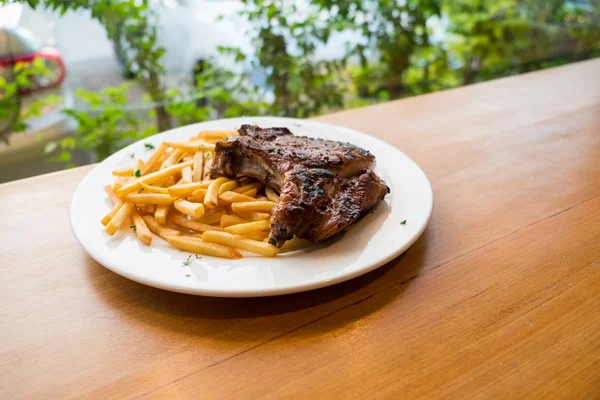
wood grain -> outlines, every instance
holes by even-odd
[[[594,398],[600,396],[600,171],[600,59],[445,92],[324,116],[320,120],[361,130],[397,146],[423,167],[434,187],[434,216],[422,238],[404,256],[365,276],[327,289],[276,298],[235,300],[194,297],[157,290],[127,280],[103,268],[85,254],[69,231],[68,208],[73,192],[90,167],[0,185],[1,228],[0,237],[0,398],[277,398],[286,397],[373,398]]]

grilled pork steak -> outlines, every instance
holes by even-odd
[[[372,170],[375,160],[374,156],[367,151],[351,144],[293,135],[287,128],[262,128],[245,124],[239,129],[240,136],[233,136],[224,141],[216,142],[215,158],[211,172],[212,177],[226,176],[234,178],[247,176],[258,179],[281,194],[280,201],[272,211],[270,243],[279,247],[295,235],[313,242],[325,240],[353,224],[379,203],[389,191],[388,187]]]

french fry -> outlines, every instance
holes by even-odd
[[[203,215],[205,211],[203,204],[199,203],[193,203],[182,199],[178,199],[180,200],[175,201],[174,206],[177,210],[184,214],[189,215],[193,217],[199,217]]]
[[[225,211],[218,211],[220,212],[211,213],[209,216],[208,212],[204,215],[199,218],[194,220],[205,224],[211,225],[215,223],[220,222],[222,216],[225,215]],[[216,210],[217,209],[212,209],[208,211]]]
[[[145,164],[143,169],[141,171],[142,176],[144,176],[153,170],[151,169],[155,167],[156,167],[155,164],[165,153],[168,148],[167,144],[161,143],[159,146],[148,159]],[[160,168],[156,168],[154,169],[158,169]]]
[[[151,173],[140,178],[120,188],[116,193],[121,199],[128,194],[141,190],[141,182],[149,184],[159,181],[179,172],[184,168],[188,166],[192,165],[193,161],[188,162],[180,163],[164,169]]]
[[[214,243],[232,247],[268,257],[272,257],[276,255],[279,249],[274,246],[264,242],[247,239],[241,236],[233,235],[227,232],[211,231],[205,231],[202,236],[202,240],[205,242]]]
[[[132,213],[132,220],[134,228],[136,235],[140,241],[148,245],[151,245],[152,237],[151,233],[142,217],[137,211],[133,210]]]
[[[112,171],[112,175],[116,177],[131,177],[135,170],[133,167],[126,167],[128,168],[123,168],[115,170]]]
[[[262,220],[260,221],[250,222],[246,223],[233,225],[225,228],[224,227],[225,231],[235,235],[244,235],[248,233],[253,232],[267,230],[270,228],[270,224],[269,220]]]
[[[174,247],[189,252],[211,256],[232,259],[238,259],[242,257],[240,253],[229,247],[211,243],[205,243],[202,239],[194,237],[184,237],[171,236],[164,238]]]
[[[154,214],[155,212],[156,206],[153,204],[148,204],[150,205],[146,205],[146,213],[150,214]]]
[[[207,190],[208,189],[201,188],[199,189],[198,189],[192,193],[192,197],[200,202],[204,202],[205,197]]]
[[[111,236],[113,236],[119,229],[125,220],[128,219],[133,208],[133,204],[129,202],[126,202],[121,205],[119,209],[115,214],[113,218],[109,221],[105,228],[105,232]]]
[[[268,201],[253,201],[251,202],[241,202],[232,204],[232,210],[237,213],[240,212],[256,211],[257,212],[270,212],[277,203]]]
[[[126,201],[129,201],[135,204],[155,204],[162,205],[171,204],[178,199],[175,197],[171,197],[170,195],[166,194],[146,193],[148,194],[129,194],[125,197]]]
[[[259,241],[263,241],[269,237],[270,233],[269,231],[258,231],[254,232],[249,232],[243,235],[246,238],[253,240]]]
[[[163,239],[168,236],[178,236],[182,234],[177,230],[166,227],[159,224],[151,215],[145,215],[141,218],[143,218],[147,226],[151,232],[157,235]]]
[[[160,169],[164,169],[174,165],[175,164],[183,157],[184,151],[181,149],[174,149],[169,155],[163,162],[161,165]]]
[[[228,191],[219,195],[219,199],[220,199],[229,203],[244,202],[249,202],[256,201],[256,199],[252,197],[246,196],[232,191]]]
[[[213,161],[213,153],[211,152],[205,152],[204,155],[203,176],[202,180],[209,180],[210,178],[210,171],[212,167]]]
[[[182,179],[184,184],[191,183],[192,181],[192,171],[191,167],[187,167],[182,170]],[[190,159],[193,160],[193,159],[194,158]]]
[[[309,247],[311,246],[311,244],[308,240],[302,239],[300,239],[295,236],[293,238],[289,240],[284,243],[280,250],[280,253],[288,252],[297,250]]]
[[[174,148],[191,152],[206,151],[204,150],[214,149],[216,145],[203,142],[195,141],[189,141],[187,142],[164,142],[169,146]]]
[[[241,211],[236,213],[242,218],[253,221],[265,220],[270,219],[270,214],[268,213],[254,212],[255,211],[249,212],[245,212]]]
[[[177,214],[172,217],[171,221],[177,225],[199,232],[203,232],[212,230],[223,231],[223,228],[206,224],[196,221],[188,219],[185,215]]]
[[[113,190],[113,189],[110,185],[106,185],[104,189],[113,203],[114,207],[108,214],[104,216],[101,222],[105,227],[118,211],[123,203],[123,201],[117,197]]]
[[[198,182],[202,181],[203,176],[202,175],[203,169],[202,171],[203,165],[203,153],[197,151],[194,155],[193,172],[192,177],[192,181],[197,182]]]
[[[113,203],[114,205],[121,204],[122,202],[115,193],[112,186],[110,185],[106,185],[104,188],[105,191],[108,195],[110,199]]]
[[[242,224],[250,222],[251,221],[247,220],[235,215],[229,215],[225,214],[221,216],[220,225],[222,228],[228,227],[233,225]]]
[[[145,167],[143,160],[139,159],[138,159],[136,163],[136,170],[139,170],[141,176],[141,172]]]
[[[191,182],[189,183],[185,183],[177,184],[168,188],[168,193],[173,197],[186,197],[192,195],[192,193],[203,187],[201,182]]]
[[[254,189],[258,189],[262,188],[263,184],[260,182],[256,182],[248,184],[237,188],[232,191],[239,193],[243,193],[249,190]]]
[[[224,140],[228,138],[230,136],[238,136],[239,134],[238,132],[233,130],[231,131],[210,131],[206,130],[208,131],[202,131],[198,133],[197,138],[203,140]]]
[[[237,181],[233,180],[230,180],[230,181],[223,184],[221,186],[219,190],[219,195],[225,192],[230,191],[238,187],[239,186]]]
[[[149,193],[162,194],[169,194],[169,192],[167,188],[160,187],[156,186],[153,186],[140,182],[140,185],[145,191]]]
[[[241,194],[245,196],[252,197],[250,198],[255,198],[257,194],[258,190],[259,189],[253,188],[249,190],[242,193]]]
[[[189,161],[193,160],[193,156],[187,155],[189,156],[186,156],[182,159],[185,161]]]
[[[162,225],[166,225],[167,223],[167,219],[169,212],[171,208],[171,205],[159,205],[156,207],[155,216],[155,221]]]
[[[218,206],[218,202],[219,190],[222,184],[230,180],[227,178],[221,177],[214,180],[209,186],[206,193],[204,200],[204,204],[209,208],[214,208]]]
[[[279,202],[280,198],[280,197],[275,191],[270,188],[266,188],[265,190],[266,196],[268,200],[276,203]]]
[[[113,192],[115,192],[123,186],[120,182],[119,183],[118,181],[114,183],[111,188]]]

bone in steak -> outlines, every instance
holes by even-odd
[[[262,128],[244,124],[239,130],[240,136],[231,136],[225,141],[218,141],[215,148],[215,158],[211,172],[213,178],[224,176],[232,178],[249,177],[258,179],[280,194],[280,201],[273,210],[271,218],[271,232],[269,243],[279,247],[294,236],[316,242],[324,240],[342,231],[357,221],[380,202],[389,191],[388,185],[373,172],[375,157],[364,149],[345,143],[293,135],[287,128]]]

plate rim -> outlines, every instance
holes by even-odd
[[[398,257],[413,245],[421,236],[429,224],[433,211],[433,189],[430,181],[424,171],[413,159],[391,144],[379,138],[357,130],[325,122],[295,118],[271,116],[248,116],[242,117],[225,118],[197,123],[174,128],[157,134],[150,137],[141,139],[116,152],[98,164],[90,171],[86,175],[78,185],[71,199],[69,207],[69,221],[71,230],[77,241],[89,256],[102,266],[119,275],[139,283],[159,289],[186,294],[212,297],[237,298],[267,297],[308,291],[335,285],[355,278],[364,275],[377,269]],[[224,289],[198,288],[174,285],[170,283],[166,283],[148,278],[141,274],[134,274],[126,270],[113,267],[110,262],[103,262],[103,257],[84,243],[77,234],[77,230],[74,224],[73,205],[76,198],[82,188],[91,177],[97,169],[101,168],[103,163],[116,157],[129,147],[148,139],[177,130],[203,125],[208,123],[232,121],[245,119],[276,120],[288,120],[291,126],[295,122],[311,125],[318,125],[349,131],[355,134],[364,135],[390,150],[401,153],[419,172],[425,180],[430,200],[425,219],[422,225],[412,238],[387,256],[365,267],[327,279],[314,282],[306,282],[282,287],[241,290],[237,289]]]

